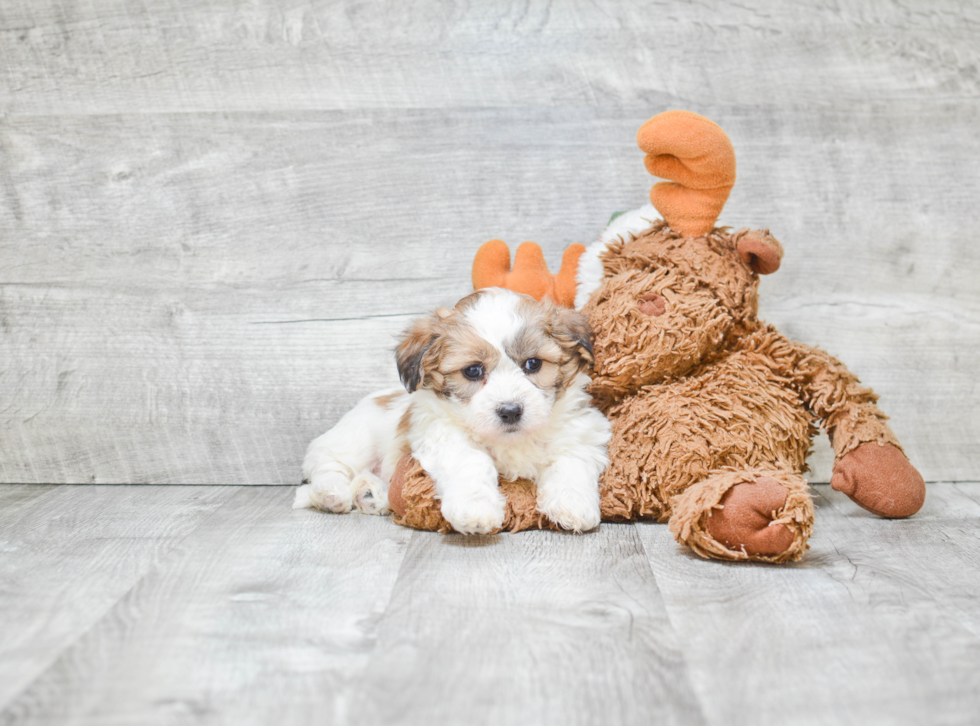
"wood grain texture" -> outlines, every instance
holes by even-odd
[[[338,516],[290,509],[291,491],[281,488],[226,488],[230,495],[212,516],[99,615],[99,621],[69,646],[0,713],[0,724],[127,723],[344,723],[358,704],[350,698],[372,650],[377,623],[386,605],[411,533],[386,519],[358,515]],[[142,487],[119,487],[123,490],[140,492]],[[94,488],[81,486],[79,497]]]
[[[223,0],[203,5],[193,0],[163,0],[135,5],[122,0],[67,6],[55,0],[15,0],[4,4],[0,62],[7,69],[5,82],[12,113],[49,114],[129,111],[291,109],[648,106],[684,99],[688,106],[719,103],[744,106],[845,107],[879,99],[976,97],[978,86],[976,37],[980,15],[976,5],[958,0],[910,3],[879,0],[849,6],[828,2],[777,5],[761,0],[740,3],[584,2],[344,3],[315,0],[288,4]]]
[[[351,722],[361,724],[442,724],[479,723],[590,724],[601,714],[604,722],[622,724],[698,724],[704,721],[687,676],[685,663],[636,533],[631,525],[605,525],[593,536],[581,537],[553,532],[466,538],[460,535],[415,534],[384,617],[368,670],[383,677],[384,698],[373,698],[378,686],[369,680],[361,680],[354,699],[361,705]]]
[[[0,635],[0,705],[9,702],[54,663],[60,654],[85,635],[123,596],[233,494],[229,488],[93,487],[54,487],[18,486],[0,488],[0,610],[4,615]]]
[[[0,482],[295,483],[304,447],[364,394],[393,382],[392,338],[413,315],[466,294],[472,255],[486,238],[539,241],[554,266],[567,244],[594,240],[612,212],[641,205],[651,184],[633,140],[640,123],[665,108],[686,107],[714,118],[730,133],[738,153],[739,177],[721,221],[734,226],[769,227],[787,248],[783,268],[762,283],[762,316],[792,337],[828,349],[875,388],[910,456],[928,480],[976,480],[980,432],[975,355],[980,346],[980,268],[973,209],[979,192],[977,7],[963,2],[786,5],[633,3],[293,3],[168,0],[72,4],[13,0],[0,7]],[[812,462],[814,481],[830,480],[829,449],[822,442]]]
[[[980,485],[930,485],[924,510],[910,520],[883,520],[863,511],[844,496],[826,486],[818,486],[816,524],[810,550],[801,563],[783,567],[743,566],[704,561],[680,548],[662,525],[636,525],[689,665],[692,680],[710,723],[879,724],[972,724],[980,707],[980,540],[976,536],[980,510],[976,497]]]
[[[909,520],[887,521],[871,516],[825,485],[816,486],[817,522],[811,550],[800,564],[775,566],[704,561],[677,546],[663,524],[608,525],[582,536],[536,531],[496,537],[444,536],[401,529],[389,519],[290,510],[291,491],[281,487],[0,486],[0,724],[269,724],[618,723],[735,724],[974,724],[980,703],[980,483],[930,484],[925,508]]]

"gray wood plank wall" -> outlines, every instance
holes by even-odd
[[[980,7],[970,2],[667,3],[566,2],[408,3],[266,2],[6,0],[0,14],[0,482],[296,483],[304,447],[360,396],[395,381],[391,339],[414,315],[469,292],[469,264],[478,245],[490,237],[539,241],[553,263],[567,244],[594,240],[612,212],[643,204],[651,183],[633,139],[643,120],[667,108],[689,108],[719,121],[736,144],[740,175],[721,222],[771,228],[788,250],[782,270],[762,283],[762,315],[791,336],[832,351],[879,392],[895,429],[928,481],[977,479],[980,450],[977,356],[980,351],[980,253],[975,216],[980,190]],[[816,481],[829,477],[827,447],[822,443],[813,461]]]

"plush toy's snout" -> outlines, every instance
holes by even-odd
[[[656,293],[647,293],[641,297],[638,307],[641,312],[652,317],[657,317],[666,312],[666,304],[662,296]]]

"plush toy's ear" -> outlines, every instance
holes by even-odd
[[[499,287],[529,295],[539,301],[547,297],[563,307],[573,307],[576,289],[576,275],[579,257],[585,250],[584,245],[574,244],[565,250],[560,271],[555,275],[550,274],[540,246],[532,242],[524,242],[518,248],[511,268],[509,247],[501,240],[490,240],[479,249],[474,259],[472,270],[472,280],[475,291],[487,287]]]
[[[735,235],[737,252],[742,261],[758,274],[771,274],[779,269],[783,253],[782,245],[767,230],[741,231]]]
[[[435,358],[429,354],[440,339],[442,328],[442,321],[450,312],[440,309],[428,316],[418,319],[404,332],[396,350],[397,368],[401,382],[409,393],[426,386],[429,362]]]
[[[672,181],[658,183],[651,189],[650,199],[670,228],[681,233],[686,237],[696,237],[708,234],[713,228],[734,184],[736,166],[734,149],[729,138],[719,126],[703,116],[687,111],[674,110],[661,113],[647,121],[637,133],[637,144],[646,154],[645,165],[649,173]]]

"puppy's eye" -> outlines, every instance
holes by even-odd
[[[542,363],[541,359],[533,358],[528,358],[524,363],[522,367],[525,373],[530,374],[536,373],[541,369]]]
[[[462,370],[463,376],[469,380],[474,381],[482,379],[484,375],[484,367],[480,364],[473,364]]]

